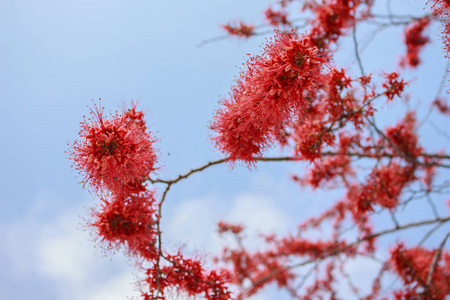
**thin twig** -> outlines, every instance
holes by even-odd
[[[312,259],[286,267],[285,269],[290,269],[297,268],[308,265],[312,263],[316,263],[322,260],[342,253],[346,250],[365,241],[384,235],[399,231],[401,230],[424,225],[436,223],[444,223],[450,221],[450,216],[444,218],[435,219],[416,222],[407,224],[397,227],[381,231],[377,233],[370,235],[358,240],[353,242],[342,248],[331,251],[325,255],[319,258]],[[270,273],[256,281],[253,285],[257,285],[269,279],[274,276],[280,272],[280,270],[275,270]],[[251,291],[252,287],[246,291]]]
[[[435,253],[433,257],[430,269],[428,273],[425,290],[424,292],[425,294],[428,289],[432,279],[432,276],[434,272],[438,262],[443,248],[447,240],[450,236],[450,231],[449,231],[441,243],[438,249]]]
[[[358,62],[359,67],[361,72],[361,76],[365,76],[365,74],[361,59],[359,53],[358,47],[358,43],[356,37],[356,24],[353,28],[353,39],[355,51],[356,58]]]
[[[442,93],[443,89],[445,85],[445,82],[449,72],[450,66],[450,60],[448,60],[445,68],[443,76],[437,91],[436,93],[435,100],[439,98]],[[434,106],[435,105],[430,105],[430,106],[427,113],[423,119],[419,124],[417,127],[418,129],[424,124],[431,114],[433,110]]]
[[[154,184],[157,183],[169,184],[173,184],[183,179],[187,179],[191,175],[195,173],[200,172],[212,166],[224,163],[230,160],[228,158],[225,158],[209,162],[202,166],[197,168],[193,169],[186,173],[178,176],[177,178],[169,180],[159,179],[154,179],[148,178],[149,181]],[[299,156],[282,156],[280,157],[265,157],[255,158],[256,161],[268,162],[287,161],[301,161],[303,157]],[[379,158],[383,157],[388,158],[394,158],[398,156],[387,153],[376,154],[372,154],[353,152],[346,152],[345,155],[362,158]],[[434,158],[439,159],[446,160],[450,160],[450,154],[439,154],[421,153],[418,157]],[[342,153],[338,152],[329,151],[320,152],[322,156],[333,156],[342,155]],[[436,164],[438,166],[444,166],[446,165]]]
[[[435,231],[441,227],[443,223],[439,223],[437,224],[428,231],[423,238],[419,241],[418,246],[422,246],[425,242]]]

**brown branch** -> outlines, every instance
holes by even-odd
[[[375,238],[391,233],[405,229],[420,226],[436,223],[444,223],[450,221],[450,215],[449,217],[416,222],[407,224],[397,227],[385,230],[371,235],[353,242],[342,248],[326,253],[328,255],[318,258],[312,259],[296,264],[286,267],[286,269],[292,269],[308,265],[312,263],[316,263],[322,260],[342,253],[346,250],[367,240]],[[279,270],[275,270],[261,278],[250,287],[245,293],[247,293],[256,285],[268,280],[272,277],[282,271]]]
[[[429,288],[432,278],[432,276],[434,272],[438,262],[443,248],[447,240],[450,236],[450,231],[449,231],[441,243],[438,249],[435,253],[433,257],[430,269],[428,273],[426,285],[424,293],[426,293]]]
[[[222,40],[223,40],[235,37],[234,36],[230,34],[226,34],[222,35],[206,39],[200,42],[195,47],[199,48],[205,45],[216,42]],[[292,26],[291,26],[287,28],[296,29],[300,29],[304,28],[309,24],[305,22],[303,24],[299,25],[294,25],[293,23],[301,21],[305,21],[309,19],[306,18],[295,18],[290,20]],[[253,33],[250,37],[257,36],[273,34],[275,29],[276,28],[264,31],[254,32]],[[269,27],[273,27],[272,25],[268,24],[261,24],[254,26],[254,29],[261,29]]]
[[[365,76],[364,68],[363,67],[359,52],[357,39],[356,38],[356,24],[353,28],[353,39],[355,51],[356,58],[361,72],[361,76]]]
[[[224,158],[218,160],[209,162],[202,166],[191,170],[184,174],[180,175],[176,178],[171,180],[155,179],[147,178],[152,183],[163,183],[169,185],[176,183],[181,180],[187,178],[191,175],[195,173],[200,172],[212,166],[224,163],[228,161],[228,158]],[[282,156],[280,157],[263,157],[255,158],[256,161],[268,162],[285,161],[301,161],[303,157],[299,156]],[[374,154],[361,153],[353,152],[346,152],[345,155],[361,158],[379,158],[383,157],[388,158],[392,158],[399,157],[388,153]],[[446,159],[450,160],[450,154],[433,154],[423,153],[417,157],[422,157],[440,159]],[[333,156],[342,155],[342,153],[338,152],[329,151],[320,152],[322,156]],[[432,164],[438,166],[447,167],[446,165],[436,164]],[[420,163],[418,164],[429,165],[424,163]]]
[[[436,93],[435,100],[439,98],[442,93],[443,89],[444,89],[446,80],[450,69],[450,60],[449,60],[446,65],[443,76],[441,80],[440,84]],[[428,109],[427,113],[423,119],[418,125],[417,128],[419,129],[427,120],[433,111],[434,105],[430,105],[429,109]]]

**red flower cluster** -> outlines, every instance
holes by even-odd
[[[333,181],[337,177],[343,178],[345,180],[346,175],[352,172],[350,165],[350,157],[343,155],[336,155],[338,156],[328,157],[324,160],[319,159],[314,161],[314,166],[310,169],[308,173],[303,179],[299,179],[299,182],[312,186],[313,188],[317,188],[324,185],[325,183]]]
[[[417,157],[422,153],[422,147],[419,146],[418,142],[418,138],[416,132],[415,133],[416,120],[414,112],[408,112],[404,118],[396,126],[390,127],[386,129],[386,135],[389,139],[385,146],[392,151],[398,155],[403,156],[406,160]]]
[[[254,34],[254,29],[255,29],[253,25],[246,24],[242,22],[239,22],[239,23],[235,25],[231,24],[227,24],[220,26],[225,30],[231,35],[235,35],[235,36],[248,38]]]
[[[92,118],[81,123],[80,135],[82,139],[73,144],[69,153],[74,162],[75,168],[85,174],[84,184],[89,184],[98,192],[105,195],[97,208],[92,209],[91,220],[88,225],[94,230],[108,251],[122,249],[142,267],[151,264],[154,268],[147,271],[148,276],[143,282],[150,283],[150,294],[146,293],[141,294],[146,299],[164,299],[164,288],[168,286],[181,288],[191,295],[203,293],[208,300],[230,300],[230,293],[225,285],[228,277],[227,272],[205,271],[198,260],[183,258],[180,253],[175,256],[164,256],[161,249],[158,208],[154,196],[154,192],[147,189],[145,182],[155,170],[156,156],[153,147],[154,140],[147,130],[143,113],[136,110],[136,105],[115,114],[109,119],[105,118],[103,110],[94,105],[94,110],[91,110]],[[170,264],[161,268],[163,258]]]
[[[82,140],[74,142],[69,153],[70,157],[74,162],[74,167],[84,174],[84,184],[88,184],[98,191],[110,191],[118,195],[145,191],[143,184],[149,173],[155,171],[156,156],[153,148],[154,138],[147,132],[143,122],[143,113],[136,113],[135,107],[128,111],[113,115],[110,119],[106,119],[102,108],[94,107],[95,111],[91,109],[92,119],[84,120],[81,124],[80,136]]]
[[[156,210],[154,206],[155,201],[152,192],[144,192],[137,195],[132,195],[125,197],[116,195],[103,199],[98,211],[93,210],[92,215],[93,219],[90,226],[96,229],[97,233],[100,237],[102,242],[106,243],[108,249],[117,249],[124,245],[126,251],[132,256],[138,258],[143,258],[149,260],[157,259],[158,253],[155,245],[157,238],[157,232],[155,226],[157,219]]]
[[[426,4],[431,3],[432,3],[431,8],[436,15],[442,20],[443,24],[442,36],[444,44],[444,50],[446,53],[446,57],[450,58],[450,1],[448,0],[431,0]]]
[[[450,108],[444,99],[438,98],[431,104],[435,106],[436,106],[441,113],[446,115],[450,115]]]
[[[218,231],[221,234],[226,232],[230,232],[234,234],[237,234],[243,231],[244,227],[242,225],[236,224],[238,225],[228,223],[221,221],[220,221],[218,225],[219,228]]]
[[[429,0],[427,3],[427,4],[432,3],[431,8],[434,12],[435,13],[443,16],[446,15],[450,14],[450,1],[448,0]]]
[[[386,89],[384,93],[384,95],[388,98],[388,102],[393,100],[395,96],[401,97],[403,91],[408,82],[405,82],[403,79],[399,80],[400,75],[396,72],[393,72],[385,74],[384,75],[387,80],[382,84],[382,87]]]
[[[279,25],[287,26],[291,25],[287,18],[287,12],[283,10],[278,11],[274,11],[271,7],[268,7],[264,12],[266,20],[273,26],[276,27],[281,26]]]
[[[285,286],[294,278],[294,274],[289,269],[284,266],[286,259],[285,257],[278,257],[277,252],[262,252],[250,253],[244,250],[238,250],[225,249],[224,251],[223,260],[232,264],[234,271],[233,275],[235,283],[242,285],[248,280],[253,283],[251,289],[245,292],[245,297],[250,296],[256,293],[267,284],[275,281],[279,287]],[[244,295],[240,295],[235,299],[245,299]]]
[[[353,27],[358,6],[365,2],[370,6],[371,5],[370,1],[350,0],[335,0],[331,1],[322,1],[322,3],[318,4],[319,1],[307,1],[303,8],[310,8],[315,15],[311,20],[312,27],[310,33],[315,44],[321,49],[328,49],[330,44],[336,42],[346,29]]]
[[[407,53],[405,58],[401,62],[402,67],[406,64],[412,67],[416,67],[420,62],[419,53],[422,48],[429,42],[429,38],[423,35],[423,32],[427,27],[430,23],[429,18],[425,17],[415,21],[406,28],[405,33],[405,42],[407,49]]]
[[[155,295],[160,291],[162,297],[157,299],[163,299],[165,287],[175,287],[179,290],[185,291],[188,295],[193,296],[199,294],[204,294],[205,299],[210,300],[231,300],[231,295],[226,286],[225,283],[229,281],[230,274],[224,270],[212,271],[205,270],[200,261],[195,259],[190,259],[183,257],[181,253],[174,255],[168,255],[164,258],[171,262],[171,265],[160,268],[155,264],[152,268],[147,269],[146,273],[147,277],[146,281],[151,291],[142,293],[144,300],[153,300]]]
[[[301,154],[302,158],[313,161],[315,159],[320,157],[322,148],[326,145],[333,145],[335,137],[326,127],[327,123],[323,118],[323,114],[319,113],[316,113],[324,110],[324,105],[313,106],[310,110],[308,118],[295,127],[292,136],[296,144],[295,151],[297,155]]]
[[[373,211],[373,205],[377,204],[385,208],[391,209],[397,206],[399,202],[399,197],[404,187],[409,184],[415,179],[414,172],[415,171],[414,167],[408,166],[401,166],[394,162],[390,163],[392,164],[382,166],[372,171],[367,180],[367,183],[359,186],[355,186],[351,189],[348,190],[348,197],[355,205],[353,214],[355,219],[358,219],[359,217],[367,212]]]
[[[404,282],[405,286],[404,290],[396,292],[396,299],[443,299],[450,294],[450,252],[444,251],[441,255],[445,259],[436,261],[433,272],[431,275],[431,281],[428,282],[428,278],[435,254],[437,250],[428,250],[420,247],[406,248],[403,243],[398,243],[391,251],[391,256],[390,260],[392,267]]]
[[[298,37],[294,31],[290,33],[277,33],[274,38],[266,46],[262,55],[253,57],[247,61],[246,68],[241,74],[228,99],[222,101],[224,108],[220,109],[214,119],[212,127],[218,134],[214,139],[218,148],[229,156],[232,161],[239,159],[252,163],[269,145],[283,136],[284,127],[303,117],[305,111],[311,98],[316,92],[318,84],[323,80],[322,67],[328,60],[327,56],[319,53],[317,47],[313,46],[309,37],[305,36]]]

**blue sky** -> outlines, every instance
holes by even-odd
[[[162,178],[170,178],[221,156],[208,140],[210,134],[208,126],[221,96],[226,95],[247,53],[257,54],[265,37],[258,37],[247,41],[228,39],[197,48],[197,44],[205,39],[222,35],[219,24],[238,18],[259,24],[269,1],[212,0],[168,1],[58,1],[0,0],[0,126],[2,133],[0,184],[0,234],[3,244],[0,254],[0,299],[125,299],[133,294],[133,269],[121,254],[104,256],[87,232],[83,230],[83,218],[96,199],[82,188],[66,157],[67,143],[76,140],[80,122],[94,99],[102,98],[102,104],[108,109],[114,110],[131,100],[139,100],[140,107],[145,110],[150,129],[158,138]],[[245,168],[230,169],[225,166],[217,166],[176,185],[168,196],[163,227],[169,247],[176,247],[184,243],[191,249],[207,252],[219,251],[220,243],[214,233],[217,219],[239,220],[247,222],[252,233],[257,230],[284,232],[304,218],[315,213],[332,200],[326,193],[314,193],[300,189],[288,179],[290,173],[302,171],[302,164],[281,163],[262,165],[250,172]],[[390,69],[399,58],[394,53],[403,53],[401,27],[381,33],[362,55],[366,70],[375,73]],[[407,75],[428,88],[411,87],[414,103],[425,102],[435,93],[446,64],[436,38],[433,45],[425,49],[426,65],[419,67],[419,76]],[[406,14],[410,10],[421,15],[425,1],[395,1],[392,7]],[[381,124],[392,124],[394,117],[406,111],[403,104],[386,105]],[[443,149],[438,136],[430,126],[424,126],[424,142],[433,149]],[[354,61],[352,44],[347,39],[343,43],[344,51],[334,59],[340,65]],[[434,115],[433,122],[444,127],[445,119]],[[358,34],[362,42],[369,37],[363,28]],[[271,290],[258,299],[275,299]],[[359,73],[353,64],[351,72]]]

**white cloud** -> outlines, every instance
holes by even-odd
[[[45,285],[39,287],[39,290],[32,289],[28,298],[42,299],[44,294],[56,295],[57,299],[68,300],[84,299],[89,300],[107,300],[124,299],[137,295],[133,288],[134,279],[132,273],[134,269],[122,254],[115,255],[107,259],[97,250],[88,233],[80,229],[82,221],[79,216],[86,213],[83,206],[67,208],[51,208],[53,201],[49,198],[38,197],[32,203],[28,211],[19,220],[5,224],[0,224],[3,231],[4,245],[0,250],[1,259],[5,259],[7,267],[2,270],[11,277],[14,282],[33,282],[33,278],[39,278]],[[8,294],[8,290],[2,291],[3,294]],[[16,294],[13,290],[9,292]]]
[[[63,216],[50,220],[47,224],[38,226],[43,229],[36,239],[36,252],[38,263],[38,269],[40,273],[56,278],[63,279],[68,282],[81,284],[87,276],[86,272],[91,267],[95,266],[95,262],[96,258],[93,254],[92,248],[93,244],[87,241],[88,237],[86,233],[76,229],[80,220],[70,212],[66,212]]]
[[[110,280],[95,288],[92,288],[89,292],[83,299],[92,300],[123,300],[135,294],[134,285],[133,283],[135,279],[131,272],[124,272],[118,274],[112,278]],[[76,299],[81,299],[80,297]]]
[[[263,233],[279,232],[280,233],[288,229],[287,216],[280,208],[273,199],[262,195],[254,194],[242,194],[237,196],[230,211],[227,214],[227,221],[243,223],[253,234],[258,232]]]
[[[227,199],[230,203],[224,212],[222,206],[214,204],[220,201],[226,201],[219,196],[213,195],[202,198],[186,200],[173,209],[170,214],[166,215],[163,225],[163,232],[165,235],[165,241],[176,246],[181,246],[180,243],[185,244],[188,248],[216,254],[220,252],[224,244],[222,239],[217,232],[217,224],[219,220],[234,223],[239,223],[244,225],[248,236],[246,243],[250,248],[254,248],[259,243],[258,233],[284,233],[289,227],[289,218],[277,204],[275,199],[257,193],[253,194],[238,194],[231,201]]]
[[[181,243],[185,244],[191,248],[198,248],[210,252],[217,250],[215,247],[217,240],[215,233],[217,216],[219,212],[216,211],[213,204],[216,199],[213,197],[207,198],[189,199],[181,203],[169,214],[163,217],[163,221],[162,228],[166,245],[170,245],[181,246]]]

